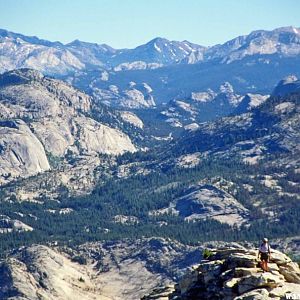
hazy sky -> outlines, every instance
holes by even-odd
[[[239,35],[247,34],[253,30],[262,29],[273,29],[279,27],[292,25],[300,28],[300,0],[153,0],[22,0],[0,0],[0,28],[29,35],[33,35],[53,41],[58,40],[66,43],[76,39],[92,42],[106,43],[116,48],[132,48],[146,42],[155,37],[163,37],[173,40],[186,40],[206,46],[224,42]]]

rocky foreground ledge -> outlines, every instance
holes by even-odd
[[[278,300],[283,299],[300,299],[300,272],[299,265],[291,260],[288,256],[276,250],[272,250],[271,262],[269,264],[269,272],[264,272],[260,269],[257,257],[257,250],[237,246],[236,248],[226,247],[211,250],[207,259],[201,261],[200,264],[191,267],[184,277],[180,280],[178,284],[157,288],[141,299],[145,300],[156,299],[160,300],[211,299],[216,300],[220,299],[229,300],[245,300],[274,299]]]

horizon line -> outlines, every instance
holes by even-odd
[[[165,37],[157,36],[151,39],[144,43],[138,45],[132,48],[115,48],[104,42],[105,43],[100,43],[88,41],[81,40],[77,38],[69,42],[64,43],[58,40],[51,40],[44,38],[40,38],[39,36],[35,35],[27,35],[19,32],[8,30],[9,29],[0,28],[0,32],[3,31],[14,34],[23,36],[29,38],[35,38],[41,41],[45,41],[47,42],[54,43],[52,44],[58,43],[64,46],[66,46],[75,42],[80,42],[84,43],[97,45],[102,46],[107,46],[115,50],[128,50],[135,49],[140,46],[145,45],[157,39],[162,39],[166,40],[170,42],[187,42],[206,48],[210,48],[217,45],[221,45],[227,42],[235,39],[239,37],[246,36],[254,32],[264,31],[266,32],[270,32],[275,31],[281,29],[289,29],[287,28],[299,30],[298,34],[300,35],[300,27],[299,27],[292,25],[288,25],[286,26],[277,27],[275,28],[270,30],[262,29],[258,29],[250,31],[248,34],[242,34],[234,37],[228,40],[223,43],[219,43],[207,46],[186,40],[181,40],[183,41],[169,39]]]

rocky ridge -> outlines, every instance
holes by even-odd
[[[152,94],[152,89],[149,85],[145,83],[137,84],[134,82],[129,82],[127,87],[125,89],[121,89],[115,85],[111,85],[106,89],[97,88],[97,84],[100,80],[95,80],[90,84],[90,88],[93,90],[93,96],[97,102],[113,107],[123,109],[125,108],[130,109],[153,108],[157,105]]]
[[[185,149],[184,153],[203,152],[213,153],[220,157],[232,155],[240,157],[245,162],[252,164],[256,164],[258,160],[275,151],[282,152],[286,151],[293,154],[293,158],[297,160],[298,145],[299,119],[299,89],[298,91],[299,80],[294,80],[291,87],[286,91],[281,82],[274,90],[274,93],[278,93],[278,95],[271,96],[260,105],[246,113],[222,118],[213,122],[206,122],[199,124],[197,129],[186,133],[178,144]]]
[[[224,63],[229,63],[236,60],[239,60],[247,56],[260,54],[261,55],[266,54],[268,55],[276,53],[285,56],[289,56],[298,55],[300,50],[299,46],[300,38],[300,29],[292,26],[288,26],[275,29],[271,31],[261,30],[254,31],[247,35],[237,37],[221,45],[217,45],[209,48],[205,54],[207,59],[220,59]]]
[[[82,69],[86,66],[81,61],[68,50],[64,48],[62,44],[58,42],[54,43],[47,41],[38,39],[37,37],[28,37],[20,34],[14,33],[1,29],[0,32],[0,49],[1,53],[0,73],[18,68],[33,68],[42,71],[46,71],[47,74],[62,74]]]
[[[299,93],[300,89],[300,80],[294,75],[290,75],[281,80],[278,84],[274,90],[272,94],[274,96],[283,96],[292,92],[293,93]]]
[[[280,251],[272,249],[272,259],[269,273],[262,273],[258,266],[257,251],[251,243],[246,243],[242,246],[236,243],[214,242],[205,243],[200,246],[190,246],[182,244],[173,240],[153,237],[147,239],[110,241],[88,243],[74,247],[51,245],[33,245],[13,250],[8,256],[0,261],[0,299],[31,299],[83,299],[132,300],[139,299],[147,294],[143,299],[233,299],[237,300],[244,299],[285,299],[285,295],[291,293],[299,293],[300,283],[300,267]],[[203,259],[203,252],[209,257]],[[278,245],[283,245],[281,240]]]
[[[172,100],[163,107],[160,114],[166,118],[165,121],[174,127],[179,127],[188,126],[194,123],[198,123],[215,120],[219,118],[233,114],[241,114],[249,111],[265,102],[269,95],[253,94],[249,93],[245,95],[240,95],[234,91],[233,86],[228,82],[223,82],[217,91],[210,89],[204,91],[192,92],[190,96],[185,98],[180,98]]]
[[[175,285],[171,285],[157,288],[150,294],[141,298],[144,300],[157,299],[161,300],[174,299],[180,300],[187,299],[214,299],[242,300],[277,299],[287,299],[288,295],[292,296],[300,293],[300,272],[299,265],[282,253],[276,250],[272,250],[271,259],[269,266],[269,272],[263,272],[258,265],[257,250],[238,246],[234,247],[226,247],[215,249],[209,249],[207,259],[202,260],[198,265],[193,266],[187,274]]]
[[[223,63],[230,63],[237,60],[240,60],[247,56],[276,54],[286,56],[294,56],[299,54],[300,50],[299,43],[300,29],[295,27],[281,27],[271,31],[262,30],[254,31],[247,35],[238,37],[220,45],[215,45],[211,47],[205,47],[186,41],[172,41],[162,38],[156,38],[148,42],[133,49],[115,49],[105,44],[100,44],[84,42],[77,40],[65,45],[59,42],[52,42],[40,39],[36,37],[31,37],[1,29],[0,32],[0,49],[3,54],[0,66],[0,72],[11,70],[17,68],[34,68],[48,74],[66,74],[95,68],[119,71],[124,70],[151,69],[174,64],[193,64],[197,63],[217,60]]]
[[[33,229],[32,227],[24,223],[19,220],[15,219],[11,219],[10,217],[4,215],[0,215],[0,233],[2,234],[4,233],[17,232],[32,231]]]

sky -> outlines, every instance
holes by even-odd
[[[67,43],[77,39],[88,42],[105,43],[115,48],[133,48],[156,37],[162,37],[172,40],[186,40],[206,46],[210,46],[227,41],[237,36],[247,34],[254,30],[263,29],[268,30],[289,25],[300,27],[300,0],[294,0],[0,0],[0,28],[53,41],[59,41]]]

